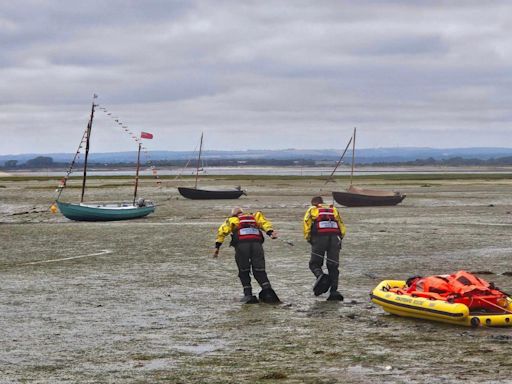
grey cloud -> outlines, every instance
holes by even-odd
[[[3,49],[0,68],[0,131],[9,133],[9,141],[0,143],[0,153],[73,150],[86,121],[92,92],[100,94],[99,102],[111,108],[135,129],[154,131],[156,139],[149,145],[160,149],[189,150],[204,129],[210,149],[230,149],[332,146],[333,139],[343,142],[355,124],[361,129],[361,145],[440,145],[445,146],[502,145],[510,119],[511,41],[508,36],[508,26],[512,21],[512,5],[498,1],[429,2],[401,1],[316,2],[308,1],[265,2],[255,1],[117,1],[23,1],[0,5],[0,39]],[[125,149],[131,144],[115,138],[120,132],[99,114],[95,150],[109,151]],[[478,129],[488,131],[485,138]]]

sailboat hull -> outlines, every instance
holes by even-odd
[[[237,199],[245,193],[243,190],[233,189],[235,190],[208,190],[191,188],[183,187],[178,187],[178,190],[181,195],[186,198],[196,200],[221,199]]]
[[[129,204],[113,204],[109,205],[105,204],[74,204],[57,201],[57,204],[60,211],[66,218],[76,221],[113,221],[134,219],[146,216],[151,213],[153,213],[155,209],[154,205],[140,207]]]
[[[393,206],[399,204],[407,195],[398,193],[394,195],[390,196],[383,196],[363,194],[348,192],[339,192],[333,191],[332,194],[335,201],[339,204],[348,207],[355,207],[378,206]]]

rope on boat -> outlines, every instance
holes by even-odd
[[[185,171],[190,163],[193,159],[193,157],[190,157],[182,170],[178,173],[174,179],[174,181],[177,181]],[[196,144],[195,148],[194,146],[193,155],[196,152],[199,145],[200,144]]]
[[[55,204],[59,199],[66,185],[70,175],[73,171],[73,167],[77,162],[80,157],[80,152],[87,138],[87,132],[88,130],[87,127],[84,131],[83,135],[77,150],[71,163],[65,175],[61,180],[57,188],[57,196],[47,209],[55,213],[56,209]],[[127,126],[122,123],[119,119],[113,116],[111,112],[108,111],[106,107],[96,104],[97,109],[101,110],[108,116],[112,119],[127,132],[136,143],[140,143],[141,139],[131,132]],[[153,163],[150,157],[147,147],[141,145],[141,149],[142,149],[146,158],[146,162],[151,168],[153,177],[157,180],[156,182],[159,187],[161,187],[161,182],[156,167]]]
[[[109,117],[127,133],[128,133],[133,140],[138,144],[142,143],[141,139],[130,130],[127,125],[120,121],[118,117],[112,115],[112,113],[108,111],[106,107],[98,104],[98,109],[105,113]],[[141,144],[141,149],[143,152],[146,159],[146,164],[148,164],[151,169],[152,174],[154,178],[158,187],[161,187],[162,185],[157,169],[151,158],[149,153],[148,148]]]
[[[56,201],[58,201],[66,185],[70,175],[73,171],[73,167],[80,157],[80,152],[86,140],[87,132],[87,127],[84,131],[82,138],[76,151],[74,157],[67,170],[65,176],[61,180],[57,188],[57,196],[47,210],[52,210]]]

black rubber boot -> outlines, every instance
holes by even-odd
[[[344,299],[343,295],[337,291],[331,291],[327,299],[329,301],[343,301]]]
[[[250,288],[244,288],[244,295],[242,299],[240,301],[245,304],[254,304],[259,303],[259,301],[256,296],[255,297],[252,293],[252,288],[248,287]]]
[[[246,295],[248,296],[244,296],[240,301],[245,304],[255,304],[259,303],[259,301],[257,297],[253,295]]]
[[[313,286],[313,291],[315,296],[318,296],[326,292],[330,289],[331,281],[330,277],[326,274],[323,274],[318,277]]]
[[[262,302],[270,304],[276,304],[281,302],[279,298],[275,292],[272,288],[266,288],[262,290],[261,290],[259,294],[259,298]]]

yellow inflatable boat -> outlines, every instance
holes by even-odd
[[[372,302],[382,307],[386,312],[400,316],[416,318],[435,321],[452,324],[475,327],[481,326],[494,327],[512,327],[512,299],[507,297],[501,310],[491,311],[471,311],[467,305],[460,303],[451,303],[446,301],[395,293],[391,291],[399,292],[406,287],[406,281],[394,280],[384,280],[370,294]]]

